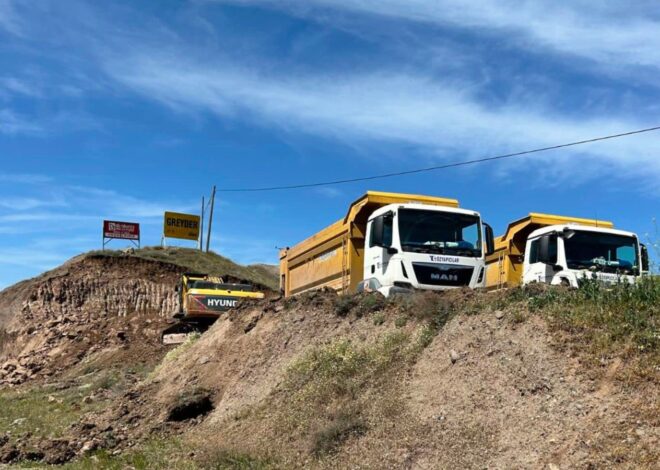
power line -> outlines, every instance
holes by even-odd
[[[594,138],[518,152],[464,161],[460,161],[434,166],[384,174],[353,178],[311,183],[266,187],[217,189],[217,192],[256,192],[297,189],[350,183],[354,182],[374,180],[440,170],[445,169],[505,159],[569,147],[591,143],[644,133],[660,130],[660,126],[656,126],[648,128]]]

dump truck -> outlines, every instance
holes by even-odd
[[[222,278],[198,273],[184,273],[176,288],[179,295],[179,310],[173,316],[177,322],[162,332],[162,340],[164,344],[178,344],[183,342],[189,334],[196,332],[200,333],[206,330],[224,312],[236,307],[244,299],[259,299],[264,298],[264,293],[256,291],[255,287],[249,284],[229,283],[224,282]]]
[[[614,229],[613,223],[609,221],[536,213],[532,213],[509,224],[504,234],[494,239],[494,251],[486,257],[487,268],[486,283],[489,289],[512,287],[523,284],[538,283],[576,287],[585,279],[594,279],[607,283],[632,282],[648,270],[648,254],[645,246],[640,243],[635,233]]]
[[[285,296],[295,295],[313,289],[327,287],[342,293],[361,291],[377,291],[386,296],[397,292],[402,293],[418,289],[438,290],[465,287],[485,287],[485,249],[493,246],[493,235],[491,227],[483,223],[478,212],[460,208],[458,200],[431,196],[369,191],[350,205],[344,217],[316,234],[294,246],[280,250],[280,286]]]

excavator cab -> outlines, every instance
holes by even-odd
[[[209,328],[222,313],[238,306],[241,301],[248,299],[263,299],[265,294],[257,291],[251,284],[227,283],[219,277],[196,273],[184,273],[176,288],[179,295],[179,309],[173,316],[178,321],[163,332],[162,339],[163,344],[178,344],[184,342],[188,335],[196,332],[200,333]]]

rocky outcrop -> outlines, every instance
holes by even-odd
[[[131,351],[149,350],[146,354],[160,349],[160,332],[166,322],[178,308],[178,297],[174,289],[182,268],[173,265],[125,256],[87,256],[69,263],[45,275],[12,288],[11,299],[4,304],[4,340],[0,347],[0,384],[16,385],[34,377],[50,377],[98,353],[110,353],[118,359]],[[10,294],[3,293],[6,299]]]

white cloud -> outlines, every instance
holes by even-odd
[[[26,118],[17,114],[9,109],[0,109],[0,133],[12,135],[13,134],[34,134],[39,133],[43,130],[41,126]]]
[[[542,47],[604,63],[616,67],[623,65],[636,65],[660,67],[660,24],[656,2],[633,2],[576,0],[569,2],[559,2],[548,0],[527,1],[523,0],[476,0],[472,1],[454,0],[343,0],[339,2],[335,0],[216,0],[225,3],[252,5],[263,5],[274,8],[283,8],[300,15],[314,15],[314,7],[319,7],[385,16],[418,22],[462,27],[474,30],[501,32],[509,39],[517,41],[521,46],[531,48]]]
[[[418,145],[442,160],[462,160],[457,155],[476,157],[551,145],[627,131],[658,123],[646,123],[614,115],[570,117],[554,114],[551,109],[527,103],[512,103],[497,107],[484,105],[471,93],[477,91],[467,83],[463,85],[431,79],[419,74],[377,73],[366,75],[314,76],[266,75],[227,63],[200,65],[187,61],[182,57],[160,56],[154,52],[107,63],[106,69],[115,79],[137,91],[178,110],[211,112],[221,116],[240,117],[256,120],[266,125],[323,135],[342,140],[394,141]],[[637,175],[653,178],[660,176],[660,137],[648,134],[516,160],[517,167],[540,159],[552,162],[556,170],[569,168],[573,171],[585,165],[616,176]]]
[[[0,78],[0,96],[2,96],[4,88],[5,93],[18,94],[31,97],[39,97],[42,95],[39,87],[32,83],[23,79],[9,76]]]
[[[50,197],[46,198],[22,197],[9,197],[0,199],[0,208],[11,209],[19,211],[30,210],[42,207],[66,207],[67,203],[61,198],[56,197],[54,198]]]
[[[15,35],[20,35],[22,32],[22,26],[18,15],[15,10],[14,3],[12,0],[0,0],[0,31],[3,30]]]
[[[0,182],[3,182],[17,184],[28,184],[32,185],[46,183],[52,181],[51,177],[45,175],[33,174],[0,173]]]

